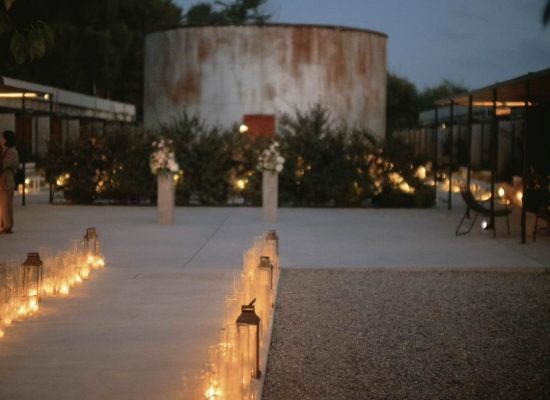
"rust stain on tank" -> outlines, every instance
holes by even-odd
[[[369,58],[368,54],[372,54],[373,53],[369,53],[364,42],[360,43],[360,47],[358,52],[356,56],[356,70],[359,76],[363,76],[367,74],[368,68]],[[369,42],[370,44],[370,39]]]
[[[295,27],[292,31],[291,39],[292,41],[292,59],[291,63],[293,76],[298,78],[301,77],[301,73],[300,68],[302,65],[311,64],[313,56],[313,39],[314,31],[311,29],[303,27]]]
[[[276,95],[276,91],[272,84],[265,84],[263,90],[263,97],[268,100],[271,101],[272,101],[275,99]]]
[[[327,62],[329,81],[329,86],[336,90],[343,90],[347,88],[348,77],[347,70],[347,63],[345,47],[346,45],[341,35],[331,35],[327,46],[330,50],[330,56]]]
[[[198,55],[199,62],[203,62],[207,60],[210,56],[212,52],[212,44],[211,40],[203,35],[199,38],[198,43],[197,55]]]
[[[170,94],[170,99],[173,104],[179,104],[185,102],[199,102],[201,97],[201,76],[200,72],[191,71],[187,71],[182,78],[177,81],[168,93]]]

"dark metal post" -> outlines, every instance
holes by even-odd
[[[471,94],[469,97],[468,124],[468,158],[467,163],[468,161],[467,170],[467,184],[468,188],[470,187],[471,179],[472,157],[472,147],[473,113],[473,97]]]
[[[49,115],[50,135],[50,141],[51,143],[52,134],[51,129],[52,125],[53,107],[54,107],[53,102],[53,93],[49,93]],[[53,205],[54,199],[54,191],[53,182],[49,182],[49,203]]]
[[[524,123],[522,158],[522,191],[524,198],[527,190],[528,159],[528,148],[529,126],[529,112],[530,90],[530,82],[528,79],[525,83],[525,95],[524,118]],[[526,244],[526,207],[525,202],[522,198],[521,223],[521,244]]]
[[[481,149],[480,154],[480,165],[482,169],[485,169],[484,151],[485,143],[485,125],[483,120],[481,120],[480,123],[481,132],[480,137],[480,145]]]
[[[433,163],[432,167],[433,169],[434,189],[437,197],[437,173],[438,151],[438,140],[439,118],[439,114],[438,110],[440,110],[436,104],[435,111],[435,117],[433,137]]]
[[[511,143],[511,157],[510,155],[511,161],[511,173],[512,177],[513,177],[516,171],[516,165],[515,161],[516,153],[515,145],[516,137],[516,127],[515,123],[512,122]]]
[[[27,145],[24,140],[23,146],[22,149],[22,163],[23,173],[22,196],[22,206],[26,206],[26,195],[25,191],[26,187],[25,181],[26,177],[26,165],[27,149]],[[26,110],[25,98],[26,92],[23,92],[22,96],[21,113],[21,118],[25,118],[24,117]],[[23,121],[21,121],[20,127],[23,125]]]
[[[452,210],[452,175],[453,155],[454,139],[453,135],[454,127],[454,100],[451,100],[450,107],[450,113],[449,136],[449,140],[450,144],[449,149],[449,160],[448,177],[449,181],[448,198],[448,210]]]
[[[497,104],[497,97],[498,93],[496,87],[493,90],[493,119],[492,130],[491,149],[492,147],[491,156],[491,187],[490,210],[491,210],[490,225],[491,229],[493,229],[493,234],[496,238],[496,230],[494,213],[495,205],[495,188],[496,178],[498,166],[498,127]]]

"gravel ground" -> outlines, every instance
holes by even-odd
[[[321,399],[550,399],[550,274],[530,272],[434,272],[346,270],[297,270],[285,269],[281,278],[263,400]]]

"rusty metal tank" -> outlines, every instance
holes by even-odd
[[[186,109],[191,114],[198,113],[208,123],[228,127],[235,123],[241,123],[245,115],[272,115],[279,116],[283,113],[305,108],[319,102],[329,109],[334,121],[369,129],[376,136],[383,137],[385,133],[386,99],[386,34],[360,29],[330,26],[269,24],[265,25],[187,27],[148,34],[145,43],[144,125],[152,129],[160,123],[168,122]]]

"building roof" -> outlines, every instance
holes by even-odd
[[[114,101],[48,86],[6,77],[0,77],[0,109],[11,111],[17,111],[22,109],[24,102],[25,112],[39,114],[51,114],[74,118],[85,118],[110,121],[131,122],[135,121],[136,115],[136,105]]]
[[[491,106],[494,99],[494,93],[496,89],[496,101],[500,103],[512,103],[510,104],[500,104],[503,106],[524,106],[526,101],[537,103],[546,103],[550,102],[550,68],[523,75],[506,81],[500,82],[478,89],[473,90],[467,93],[436,101],[436,105],[441,106],[449,105],[452,101],[457,105],[468,106],[470,95],[473,99],[474,105],[484,107]],[[529,96],[527,96],[527,85],[529,85]]]

